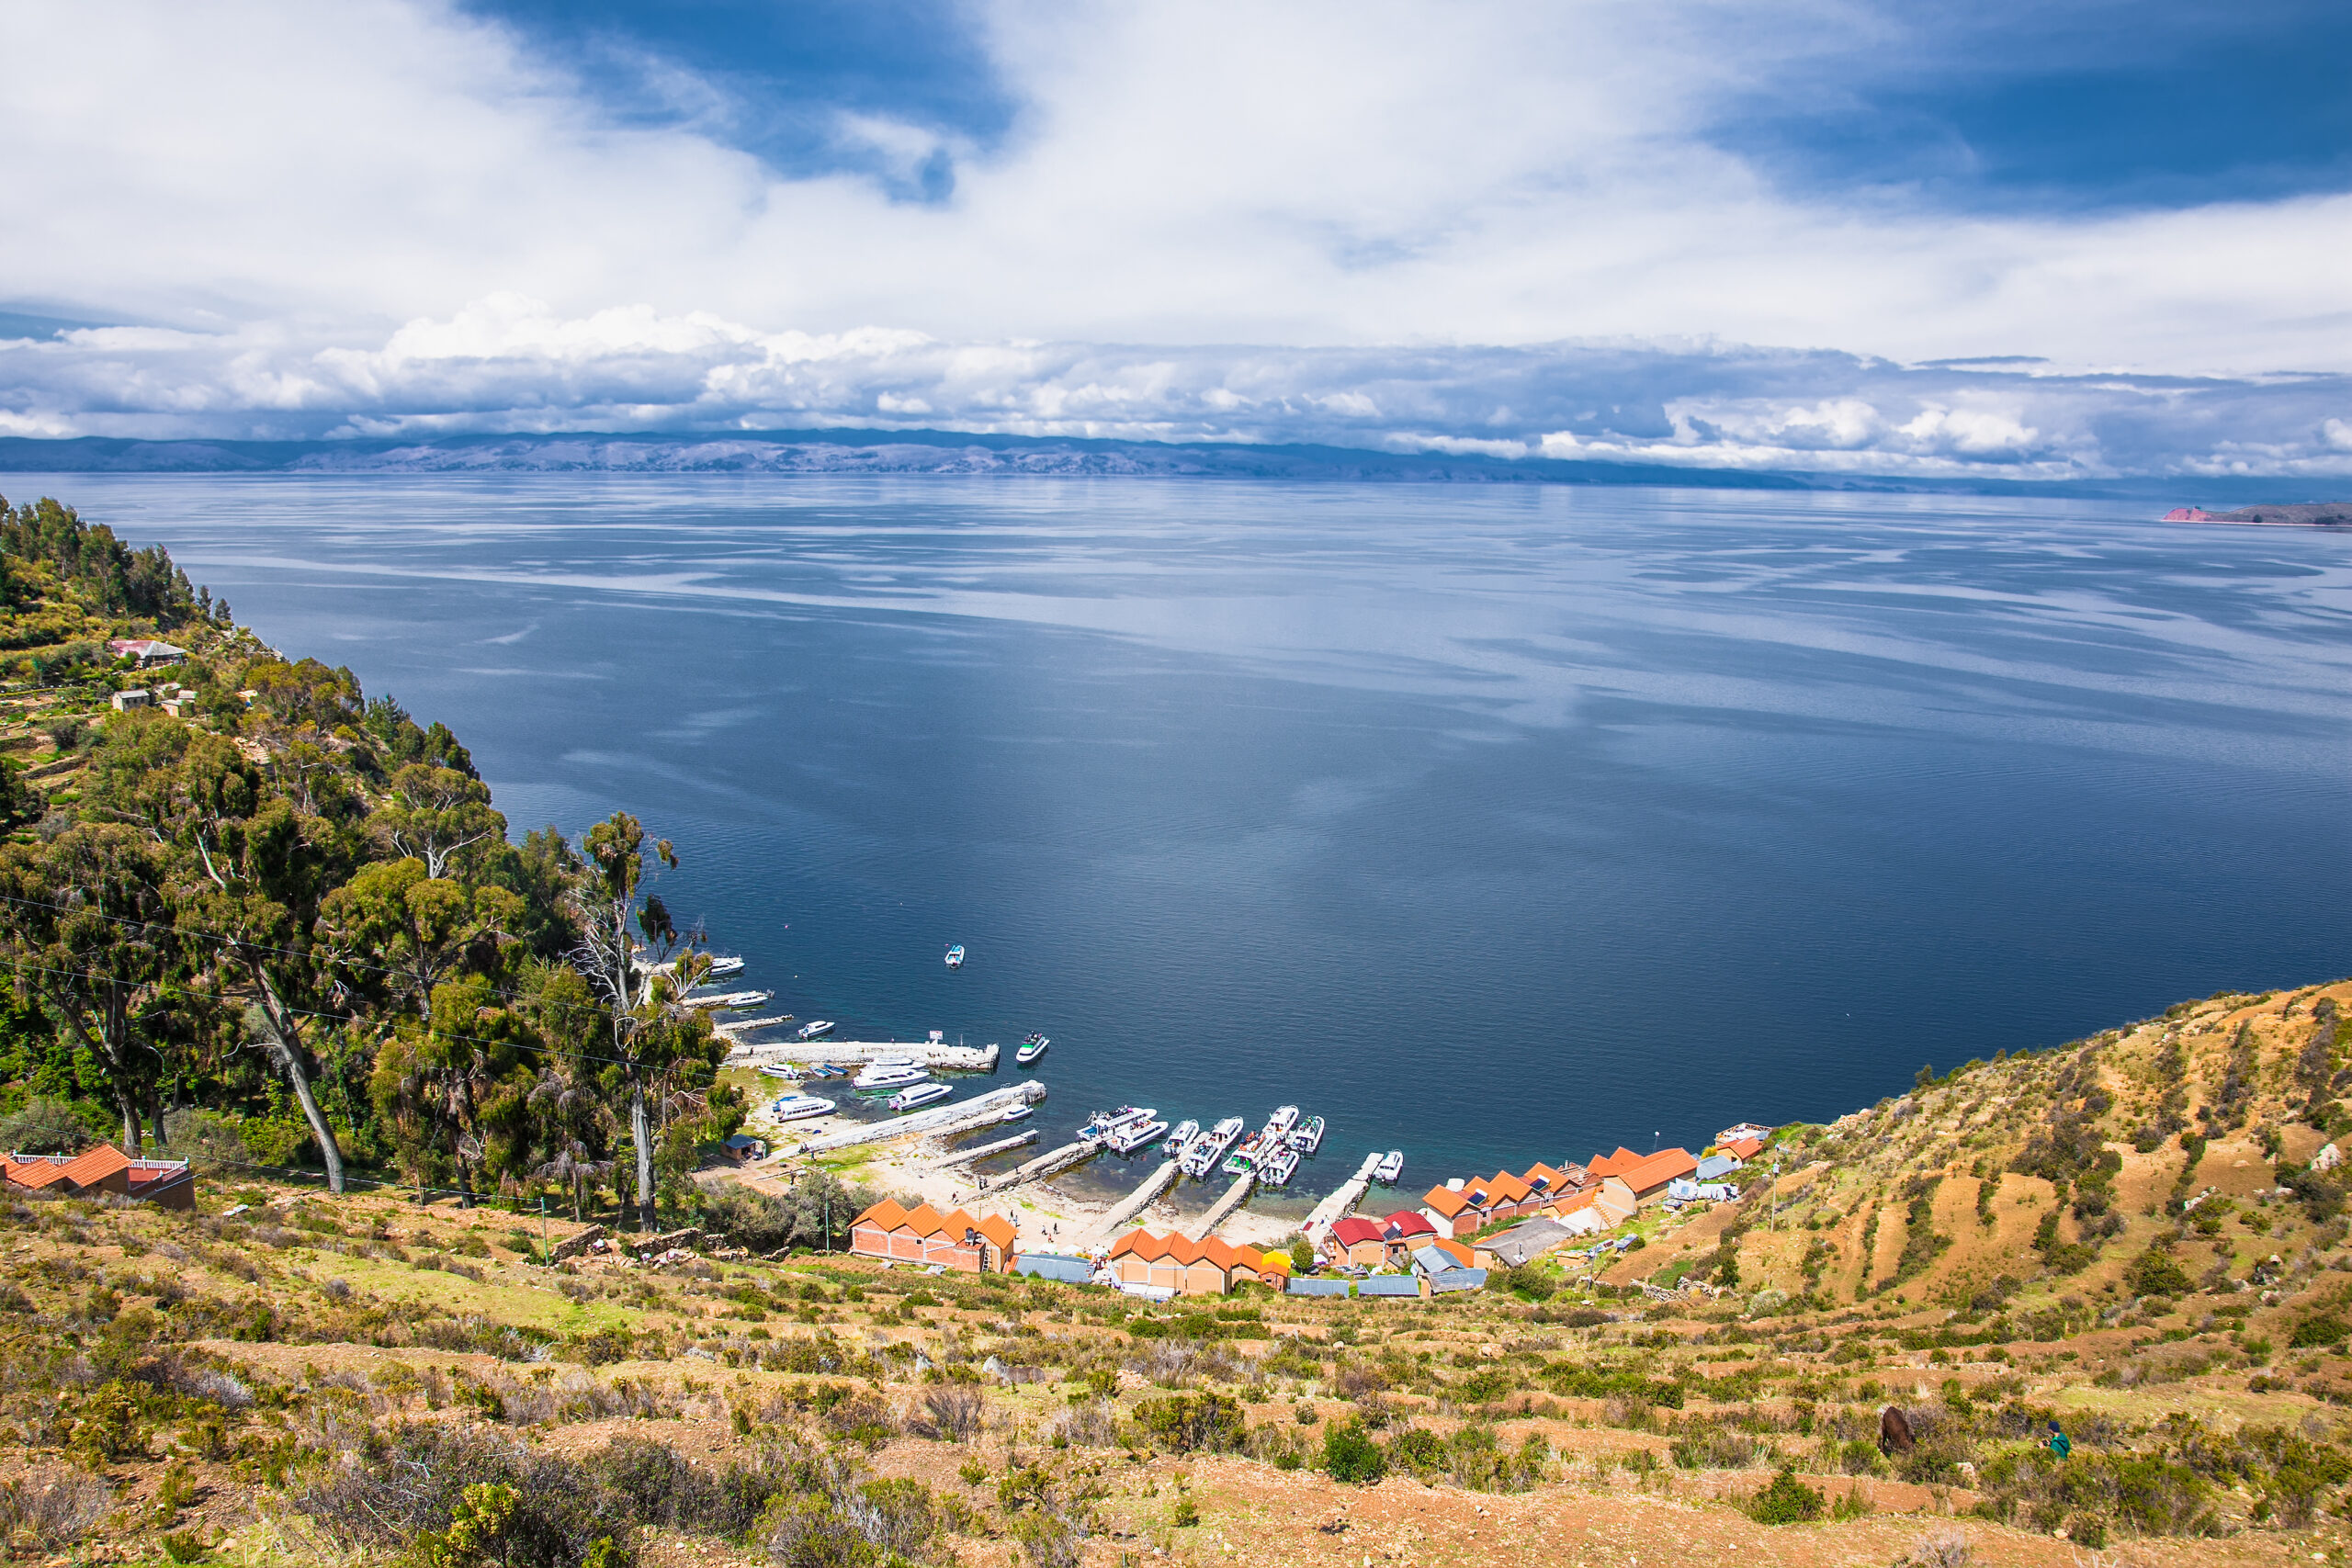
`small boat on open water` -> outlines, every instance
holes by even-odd
[[[836,1026],[832,1021],[811,1021],[795,1032],[795,1038],[803,1042],[815,1040],[831,1032]]]
[[[892,1096],[887,1102],[889,1109],[896,1111],[908,1111],[945,1098],[953,1093],[952,1087],[944,1083],[927,1082],[905,1089]]]
[[[1041,1033],[1033,1032],[1016,1050],[1015,1057],[1017,1066],[1026,1066],[1033,1064],[1045,1055],[1050,1043],[1049,1039]]]
[[[963,965],[966,956],[966,949],[961,943],[949,946],[944,956],[945,965],[952,969],[957,969]]]
[[[770,1115],[780,1121],[791,1121],[830,1114],[836,1110],[836,1101],[808,1094],[795,1094],[777,1098],[769,1107]]]

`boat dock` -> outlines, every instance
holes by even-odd
[[[1383,1156],[1380,1151],[1367,1155],[1355,1175],[1318,1203],[1301,1227],[1302,1233],[1318,1244],[1323,1235],[1340,1219],[1353,1212],[1370,1186],[1373,1175]]]
[[[1228,1190],[1213,1205],[1196,1227],[1199,1238],[1205,1239],[1248,1199],[1257,1180],[1254,1173],[1239,1176]]]
[[[715,1030],[735,1043],[725,1065],[754,1067],[775,1062],[834,1065],[861,1064],[884,1056],[904,1057],[922,1066],[941,1070],[990,1072],[996,1068],[1001,1053],[996,1044],[976,1047],[925,1042],[895,1042],[774,1041],[749,1043],[737,1037],[752,1024],[716,1024]]]
[[[1148,1177],[1131,1193],[1103,1215],[1091,1229],[1094,1239],[1108,1240],[1131,1219],[1140,1213],[1175,1184],[1182,1174],[1174,1161],[1162,1161],[1159,1168]]]
[[[1034,1079],[989,1092],[969,1100],[846,1128],[809,1139],[797,1145],[797,1152],[803,1155],[818,1154],[855,1145],[922,1134],[934,1135],[978,1129],[999,1118],[1005,1110],[1016,1104],[1035,1104],[1047,1098],[1044,1083]]]
[[[713,1032],[729,1040],[731,1043],[741,1043],[736,1037],[741,1033],[764,1028],[775,1027],[793,1021],[794,1015],[788,1013],[765,1018],[724,1021],[713,1021]]]
[[[1033,1128],[1003,1139],[943,1156],[928,1162],[932,1168],[943,1168],[973,1162],[1032,1143],[1037,1139],[1039,1134]]]
[[[1063,1145],[1039,1156],[1003,1176],[989,1179],[985,1190],[993,1195],[1028,1182],[1058,1173],[1093,1157],[1102,1152],[1102,1145],[1097,1142],[1082,1140]]]

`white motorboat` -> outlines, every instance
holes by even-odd
[[[796,1031],[796,1038],[803,1042],[815,1040],[831,1032],[837,1026],[832,1021],[811,1021]]]
[[[758,1069],[761,1074],[781,1079],[797,1081],[809,1075],[797,1064],[787,1063],[764,1064]]]
[[[852,1088],[860,1090],[900,1089],[923,1081],[929,1077],[927,1070],[916,1065],[911,1057],[879,1057],[868,1063],[852,1080]]]
[[[925,1082],[904,1089],[891,1096],[887,1103],[889,1109],[896,1111],[907,1111],[946,1098],[954,1092],[951,1085],[934,1082]]]
[[[1301,1156],[1295,1149],[1284,1147],[1270,1156],[1259,1165],[1257,1173],[1261,1181],[1268,1185],[1277,1187],[1286,1186],[1295,1174]]]
[[[945,965],[952,969],[957,969],[963,965],[966,956],[966,948],[961,944],[954,944],[947,949],[944,959]]]
[[[1404,1163],[1404,1157],[1400,1150],[1390,1150],[1381,1160],[1374,1169],[1374,1179],[1384,1185],[1393,1185],[1399,1179]]]
[[[1169,1132],[1169,1123],[1155,1118],[1131,1123],[1114,1132],[1104,1140],[1105,1146],[1120,1156],[1131,1156],[1164,1136]]]
[[[1008,1107],[998,1116],[998,1121],[1004,1123],[1016,1122],[1030,1118],[1034,1113],[1034,1107],[1025,1103],[1018,1103]]]
[[[707,978],[717,979],[741,973],[745,967],[745,961],[741,956],[729,955],[713,955],[707,974]]]
[[[772,990],[737,990],[704,996],[690,996],[684,998],[683,1005],[694,1009],[724,1011],[741,1011],[771,1001],[775,994]]]
[[[1289,1133],[1287,1142],[1290,1148],[1305,1156],[1312,1156],[1317,1151],[1326,1131],[1326,1119],[1318,1114],[1308,1119],[1304,1125]]]
[[[1135,1123],[1150,1121],[1155,1111],[1148,1108],[1136,1108],[1128,1106],[1114,1111],[1097,1112],[1075,1135],[1082,1142],[1104,1142],[1113,1134]]]
[[[1284,1105],[1277,1108],[1267,1124],[1267,1130],[1278,1135],[1286,1134],[1299,1122],[1300,1111],[1296,1105]]]
[[[1239,1137],[1245,1127],[1243,1118],[1229,1116],[1220,1121],[1210,1130],[1197,1136],[1181,1161],[1186,1175],[1205,1181],[1215,1169],[1218,1162]]]
[[[799,1120],[830,1114],[837,1109],[835,1101],[808,1094],[795,1094],[779,1097],[769,1107],[769,1115],[779,1121]]]
[[[1197,1120],[1189,1118],[1177,1124],[1163,1144],[1163,1155],[1170,1158],[1181,1159],[1200,1129]]]
[[[1016,1049],[1016,1064],[1023,1066],[1032,1065],[1045,1055],[1050,1043],[1047,1037],[1034,1032]]]

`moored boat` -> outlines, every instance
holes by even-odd
[[[1384,1185],[1394,1185],[1400,1178],[1405,1157],[1400,1150],[1391,1150],[1382,1159],[1374,1169],[1374,1179]]]
[[[1272,1154],[1260,1165],[1257,1173],[1261,1183],[1276,1187],[1286,1186],[1295,1174],[1301,1157],[1298,1150],[1284,1147]]]
[[[1318,1114],[1308,1119],[1304,1125],[1289,1133],[1287,1142],[1290,1148],[1305,1156],[1313,1156],[1317,1150],[1326,1132],[1326,1119]]]
[[[925,1069],[916,1065],[911,1057],[897,1056],[877,1058],[868,1063],[852,1080],[852,1088],[861,1090],[899,1089],[922,1082],[930,1076]]]
[[[832,1021],[811,1021],[796,1031],[795,1037],[803,1042],[817,1039],[831,1032],[836,1026]]]
[[[831,1114],[836,1108],[836,1101],[811,1095],[795,1094],[777,1098],[769,1107],[769,1114],[778,1121],[790,1121]]]
[[[1111,1134],[1104,1141],[1105,1146],[1113,1152],[1122,1156],[1130,1156],[1151,1145],[1168,1133],[1169,1125],[1165,1121],[1149,1118],[1131,1122]]]
[[[786,1062],[764,1064],[758,1070],[762,1075],[786,1080],[799,1080],[811,1075],[807,1070],[795,1064]]]
[[[1285,1134],[1297,1124],[1300,1113],[1299,1108],[1295,1105],[1282,1105],[1275,1110],[1267,1125],[1269,1131],[1277,1134]]]
[[[1132,1123],[1150,1120],[1154,1113],[1151,1109],[1125,1106],[1113,1111],[1099,1111],[1076,1133],[1077,1139],[1083,1142],[1101,1142]]]
[[[1042,1034],[1034,1032],[1016,1049],[1016,1064],[1024,1066],[1032,1065],[1045,1055],[1050,1043],[1049,1039]]]
[[[1034,1107],[1025,1103],[1016,1103],[1006,1108],[996,1119],[1001,1122],[1010,1123],[1028,1119],[1034,1114]]]
[[[1177,1124],[1163,1143],[1162,1151],[1165,1157],[1181,1159],[1201,1130],[1197,1120],[1188,1118]]]
[[[954,1092],[952,1087],[944,1083],[924,1082],[903,1089],[890,1097],[887,1103],[889,1109],[896,1111],[907,1111],[946,1098]]]

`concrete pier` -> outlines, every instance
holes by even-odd
[[[918,1134],[942,1134],[951,1132],[973,1130],[984,1126],[1014,1104],[1040,1102],[1046,1098],[1045,1084],[1035,1079],[989,1092],[963,1103],[945,1105],[871,1123],[854,1125],[807,1140],[797,1147],[799,1154],[818,1154],[864,1144]]]
[[[1384,1155],[1376,1151],[1368,1155],[1355,1175],[1318,1204],[1301,1226],[1302,1233],[1319,1245],[1323,1235],[1340,1219],[1353,1212],[1368,1190],[1373,1175]]]
[[[1245,1202],[1254,1188],[1257,1179],[1254,1174],[1245,1174],[1236,1179],[1232,1186],[1212,1207],[1195,1227],[1197,1239],[1206,1239],[1227,1218]]]
[[[1102,1150],[1100,1143],[1080,1141],[1059,1146],[1031,1160],[1004,1176],[989,1179],[987,1190],[992,1195],[1071,1168],[1095,1156]]]
[[[975,1047],[921,1042],[892,1042],[775,1041],[750,1043],[740,1038],[752,1025],[718,1024],[714,1030],[734,1043],[726,1066],[756,1067],[776,1062],[845,1066],[868,1062],[881,1056],[904,1057],[926,1067],[954,1071],[991,1072],[997,1067],[1001,1054],[997,1044]]]
[[[975,1162],[1035,1141],[1039,1135],[1034,1128],[1003,1139],[943,1156],[929,1162],[932,1168],[941,1168]]]
[[[1110,1240],[1119,1230],[1173,1186],[1182,1174],[1175,1161],[1167,1160],[1130,1194],[1102,1216],[1091,1229],[1092,1239]]]

